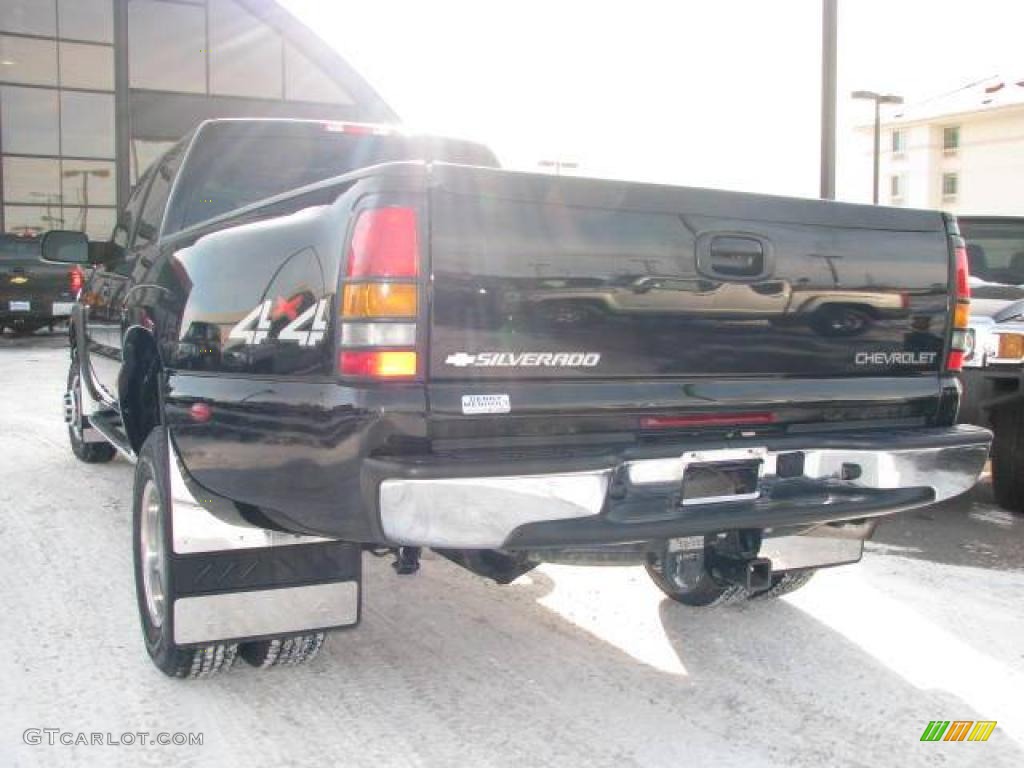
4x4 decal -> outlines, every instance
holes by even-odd
[[[231,329],[228,338],[241,341],[247,345],[258,345],[270,338],[276,321],[287,317],[290,321],[275,335],[278,341],[297,343],[301,346],[315,346],[323,340],[326,334],[331,301],[329,297],[321,299],[304,311],[299,313],[303,297],[301,295],[288,300],[279,297],[274,301],[268,300],[257,306]]]

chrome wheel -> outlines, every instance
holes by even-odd
[[[140,545],[142,580],[146,605],[150,620],[154,627],[160,627],[164,619],[166,608],[166,561],[163,531],[163,512],[160,493],[154,482],[147,480],[142,492],[141,503]]]

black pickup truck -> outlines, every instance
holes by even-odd
[[[76,295],[84,283],[85,273],[79,265],[49,264],[42,260],[41,238],[33,236],[21,236],[14,234],[0,234],[0,334],[6,327],[16,334],[30,334],[46,326],[52,330],[54,325],[68,320]]]
[[[665,594],[692,607],[784,593],[802,585],[816,568],[857,561],[878,517],[955,496],[975,484],[992,437],[983,427],[955,426],[968,291],[965,252],[954,219],[943,214],[715,191],[501,171],[486,148],[464,142],[409,136],[378,126],[293,121],[231,120],[206,122],[174,148],[138,183],[109,243],[88,243],[75,233],[51,232],[43,245],[49,259],[96,265],[72,318],[66,412],[72,449],[82,461],[109,461],[116,451],[137,462],[133,502],[137,596],[147,650],[169,676],[200,676],[229,666],[237,654],[259,666],[306,660],[320,647],[326,631],[359,622],[361,552],[393,553],[399,574],[415,573],[423,546],[497,582],[508,582],[541,562],[644,564]]]

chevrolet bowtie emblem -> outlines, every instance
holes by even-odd
[[[460,352],[456,354],[448,355],[445,361],[446,364],[458,367],[465,367],[473,364],[476,360],[476,355],[472,355]]]

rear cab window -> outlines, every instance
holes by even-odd
[[[377,135],[344,132],[329,123],[270,121],[259,124],[225,121],[209,123],[201,127],[187,159],[169,208],[163,231],[164,235],[187,228],[258,201],[365,167],[388,162],[421,160],[496,167],[498,162],[488,149],[472,142],[430,137],[414,137],[397,134]]]
[[[41,239],[34,237],[23,237],[15,235],[3,234],[0,238],[0,262],[8,261],[9,262],[36,259],[41,258]]]

